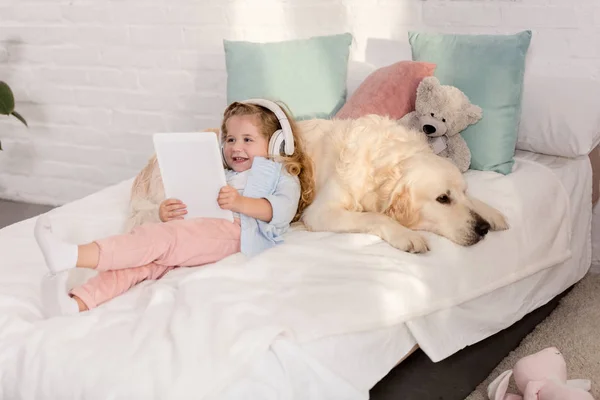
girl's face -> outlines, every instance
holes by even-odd
[[[237,172],[242,172],[251,168],[254,156],[267,157],[268,153],[268,141],[261,133],[257,125],[258,121],[257,117],[253,115],[243,115],[239,116],[232,116],[226,121],[227,135],[224,139],[224,154],[226,161],[230,168]]]

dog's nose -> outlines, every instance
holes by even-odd
[[[488,233],[490,228],[490,224],[487,221],[483,220],[478,220],[474,228],[475,232],[480,236],[484,236]]]
[[[423,126],[423,132],[428,135],[432,134],[436,132],[436,128],[432,125],[427,124]]]

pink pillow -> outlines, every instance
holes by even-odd
[[[367,77],[341,109],[336,113],[335,118],[342,119],[355,119],[368,114],[386,115],[394,119],[399,119],[415,109],[416,92],[419,84],[423,78],[433,75],[436,64],[424,62],[406,61],[401,61],[378,69]]]

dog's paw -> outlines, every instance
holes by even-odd
[[[490,225],[490,231],[500,231],[509,229],[508,221],[504,215],[498,211],[493,212],[489,214],[491,215],[486,216],[486,219]]]
[[[429,249],[426,239],[420,234],[414,231],[407,231],[403,230],[394,234],[389,238],[388,243],[394,247],[398,249],[406,252],[415,253],[426,253]]]

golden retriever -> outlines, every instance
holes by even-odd
[[[434,154],[427,143],[425,136],[416,131],[406,129],[387,117],[371,115],[354,120],[311,120],[298,122],[307,151],[315,165],[315,200],[303,213],[302,220],[308,230],[321,231],[370,233],[378,236],[400,250],[418,253],[426,252],[428,248],[426,240],[418,231],[430,231],[445,237],[460,245],[469,246],[481,241],[489,230],[503,230],[508,228],[505,217],[497,210],[481,201],[471,197],[466,192],[467,186],[460,171],[447,159]]]

